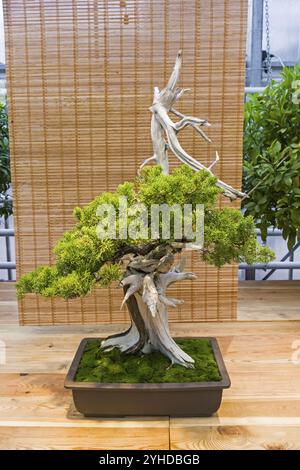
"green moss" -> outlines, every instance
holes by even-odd
[[[108,352],[100,350],[101,340],[90,340],[87,344],[78,368],[75,380],[79,382],[120,383],[158,383],[220,381],[221,377],[213,352],[209,339],[178,339],[177,342],[183,350],[195,360],[195,367],[191,370],[179,365],[175,365],[169,368],[170,364],[167,358],[158,352],[152,353],[148,355],[127,355],[123,354],[116,348]]]

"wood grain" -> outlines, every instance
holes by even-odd
[[[171,418],[170,431],[171,449],[190,450],[300,450],[300,425],[299,421],[295,426],[276,423],[273,418],[270,425],[263,422],[259,422],[258,425],[237,424],[219,425],[214,426],[198,424],[196,425],[189,425],[191,423],[179,424]]]
[[[238,319],[247,320],[284,320],[288,319],[293,320],[300,320],[300,281],[268,281],[264,282],[256,281],[239,282],[238,297]]]
[[[142,421],[143,427],[136,427],[135,422],[130,426],[120,428],[119,423],[115,422],[113,426],[109,427],[100,425],[95,427],[59,426],[56,425],[52,426],[47,423],[37,423],[32,426],[25,425],[21,423],[17,426],[6,426],[0,427],[0,448],[4,449],[21,450],[27,450],[31,449],[38,450],[42,449],[55,450],[113,450],[120,449],[118,450],[168,449],[169,443],[168,423],[163,427],[156,428],[147,425]]]
[[[85,419],[74,409],[70,393],[63,388],[64,374],[7,374],[1,373],[0,400],[0,449],[145,449],[167,449],[169,445],[169,421],[168,417],[156,418],[151,418],[89,419]]]
[[[9,302],[13,302],[13,289],[0,285],[0,339],[6,350],[6,364],[0,364],[0,448],[21,449],[66,449],[108,449],[168,449],[170,444],[172,449],[300,449],[300,356],[297,351],[300,347],[300,321],[290,320],[265,321],[201,322],[171,323],[171,331],[174,336],[214,336],[218,339],[232,383],[231,388],[224,391],[223,401],[217,415],[209,418],[171,419],[167,417],[159,418],[85,419],[74,409],[71,394],[63,388],[64,377],[80,340],[87,336],[104,336],[123,329],[125,324],[86,325],[28,326],[20,327],[10,319],[16,314],[10,311]],[[295,295],[294,290],[299,285],[279,282],[276,289],[268,283],[261,284],[254,295],[254,286],[245,287],[248,311],[251,311],[251,302],[256,303],[260,297],[261,312],[268,311],[280,296],[280,291],[285,289]],[[267,290],[274,291],[275,299],[264,294]],[[283,309],[289,314],[289,303],[287,299]],[[10,300],[6,301],[6,290]]]

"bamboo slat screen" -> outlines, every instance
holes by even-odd
[[[163,87],[170,73],[178,50],[183,49],[183,63],[180,86],[191,87],[192,93],[185,95],[180,108],[187,114],[208,118],[214,125],[209,132],[216,147],[206,145],[189,130],[181,134],[182,145],[201,161],[207,163],[213,159],[215,148],[219,149],[222,158],[217,170],[221,179],[239,188],[241,176],[246,0],[33,0],[4,0],[10,128],[18,276],[40,265],[54,262],[52,249],[55,242],[73,223],[72,210],[74,206],[85,204],[104,190],[113,190],[119,182],[133,179],[141,162],[151,154],[149,107],[155,85]],[[188,267],[199,276],[195,282],[185,281],[172,293],[186,301],[182,307],[171,312],[171,321],[232,320],[236,314],[237,269],[233,265],[219,270],[199,263],[197,254],[193,254]],[[58,299],[48,300],[32,295],[19,302],[21,324],[40,324],[122,322],[127,319],[126,311],[120,311],[121,290],[99,289],[87,298],[66,302]]]

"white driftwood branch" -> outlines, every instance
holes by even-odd
[[[218,152],[216,150],[216,156],[214,161],[212,162],[208,168],[210,170],[212,169],[219,160],[220,159],[219,156]]]
[[[137,275],[133,275],[129,276],[126,278],[125,277],[121,283],[120,283],[122,287],[129,285],[129,287],[127,290],[122,303],[121,305],[121,309],[129,298],[130,296],[136,292],[142,287],[143,283],[143,276],[138,274]]]
[[[175,123],[176,128],[177,132],[188,125],[191,125],[199,134],[203,139],[209,143],[212,143],[212,141],[205,133],[200,127],[200,126],[211,127],[211,124],[206,120],[193,117],[189,116],[186,116],[178,111],[174,108],[170,108],[170,112],[177,116],[182,118],[180,122]],[[182,121],[185,125],[178,128],[180,123],[182,123]]]
[[[182,61],[182,53],[179,51],[176,58],[175,65],[169,80],[165,88],[160,91],[156,86],[154,89],[153,105],[149,108],[152,113],[151,126],[151,135],[153,146],[154,155],[146,160],[141,167],[153,160],[162,167],[164,174],[169,174],[168,149],[170,149],[177,159],[191,167],[195,171],[204,170],[213,175],[212,169],[220,157],[216,153],[216,159],[208,168],[199,162],[185,151],[181,146],[177,137],[178,132],[182,130],[189,125],[208,143],[213,143],[202,129],[203,126],[209,127],[210,125],[207,120],[185,115],[176,110],[173,106],[176,102],[188,89],[175,88],[178,80]],[[246,196],[244,193],[232,187],[219,179],[216,184],[223,190],[223,194],[231,199],[242,198]],[[182,119],[177,122],[173,122],[168,115],[169,111]]]
[[[175,282],[185,280],[192,280],[196,279],[196,275],[190,272],[178,272],[174,270],[165,274],[161,274],[160,276],[160,280],[163,290],[166,290],[169,285]]]
[[[177,54],[177,55],[174,68],[170,77],[168,83],[166,87],[167,90],[174,91],[174,89],[178,80],[182,63],[182,52],[180,49]]]
[[[155,317],[157,313],[159,299],[157,290],[152,276],[148,275],[147,274],[144,278],[143,285],[143,290],[142,299],[143,301],[147,306],[153,317]]]
[[[177,132],[189,125],[202,125],[200,126],[206,125],[207,127],[208,123],[206,120],[204,120],[199,118],[188,116],[186,116],[181,119],[181,120],[174,124],[174,128]]]
[[[142,169],[142,168],[152,161],[154,161],[155,160],[156,162],[156,157],[154,154],[153,156],[146,159],[142,164],[139,169],[139,173]]]

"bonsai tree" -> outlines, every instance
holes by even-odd
[[[299,136],[300,122],[300,67],[296,66],[291,68],[285,67],[282,73],[282,79],[280,83],[272,82],[262,93],[251,95],[245,106],[244,137],[244,164],[243,187],[246,192],[250,193],[253,189],[257,188],[251,197],[243,201],[246,215],[252,215],[265,241],[268,227],[282,229],[283,238],[287,240],[289,249],[293,247],[297,238],[300,239],[300,181],[299,177],[300,165],[300,140]]]
[[[190,124],[205,140],[209,139],[200,127],[209,125],[206,120],[185,116],[175,110],[173,106],[186,90],[175,88],[181,64],[181,53],[179,52],[173,72],[166,87],[160,91],[155,88],[153,105],[150,109],[152,113],[151,131],[154,153],[151,158],[157,165],[144,167],[134,182],[126,182],[118,186],[114,193],[105,192],[83,208],[74,208],[76,223],[73,229],[65,233],[55,246],[56,265],[39,267],[33,272],[23,275],[17,283],[18,294],[36,293],[48,297],[58,296],[67,299],[88,295],[93,288],[105,286],[116,280],[124,291],[123,306],[126,302],[132,324],[125,332],[111,336],[102,342],[101,348],[108,350],[117,346],[123,353],[149,353],[154,350],[160,351],[174,363],[193,368],[193,358],[186,354],[171,337],[169,332],[167,307],[176,307],[181,301],[168,296],[166,292],[169,286],[178,281],[195,279],[194,273],[184,271],[182,262],[175,266],[175,255],[185,250],[187,243],[198,252],[204,261],[219,267],[227,263],[245,261],[249,263],[260,260],[267,263],[272,257],[271,251],[257,244],[253,218],[243,216],[239,210],[227,207],[221,209],[216,206],[217,198],[223,195],[232,199],[245,195],[212,175],[213,164],[207,168],[185,152],[180,145],[177,136],[179,131]],[[168,149],[183,163],[169,175],[168,162]],[[172,208],[167,219],[156,215],[162,204]],[[178,207],[189,207],[179,225]],[[178,225],[185,226],[189,221],[191,229],[188,234],[180,232]],[[169,111],[181,117],[180,121],[174,122],[169,118]],[[202,227],[204,231],[204,240],[199,241],[196,230]],[[199,219],[199,207],[203,209],[205,224]],[[154,232],[151,224],[155,218],[157,223]]]

